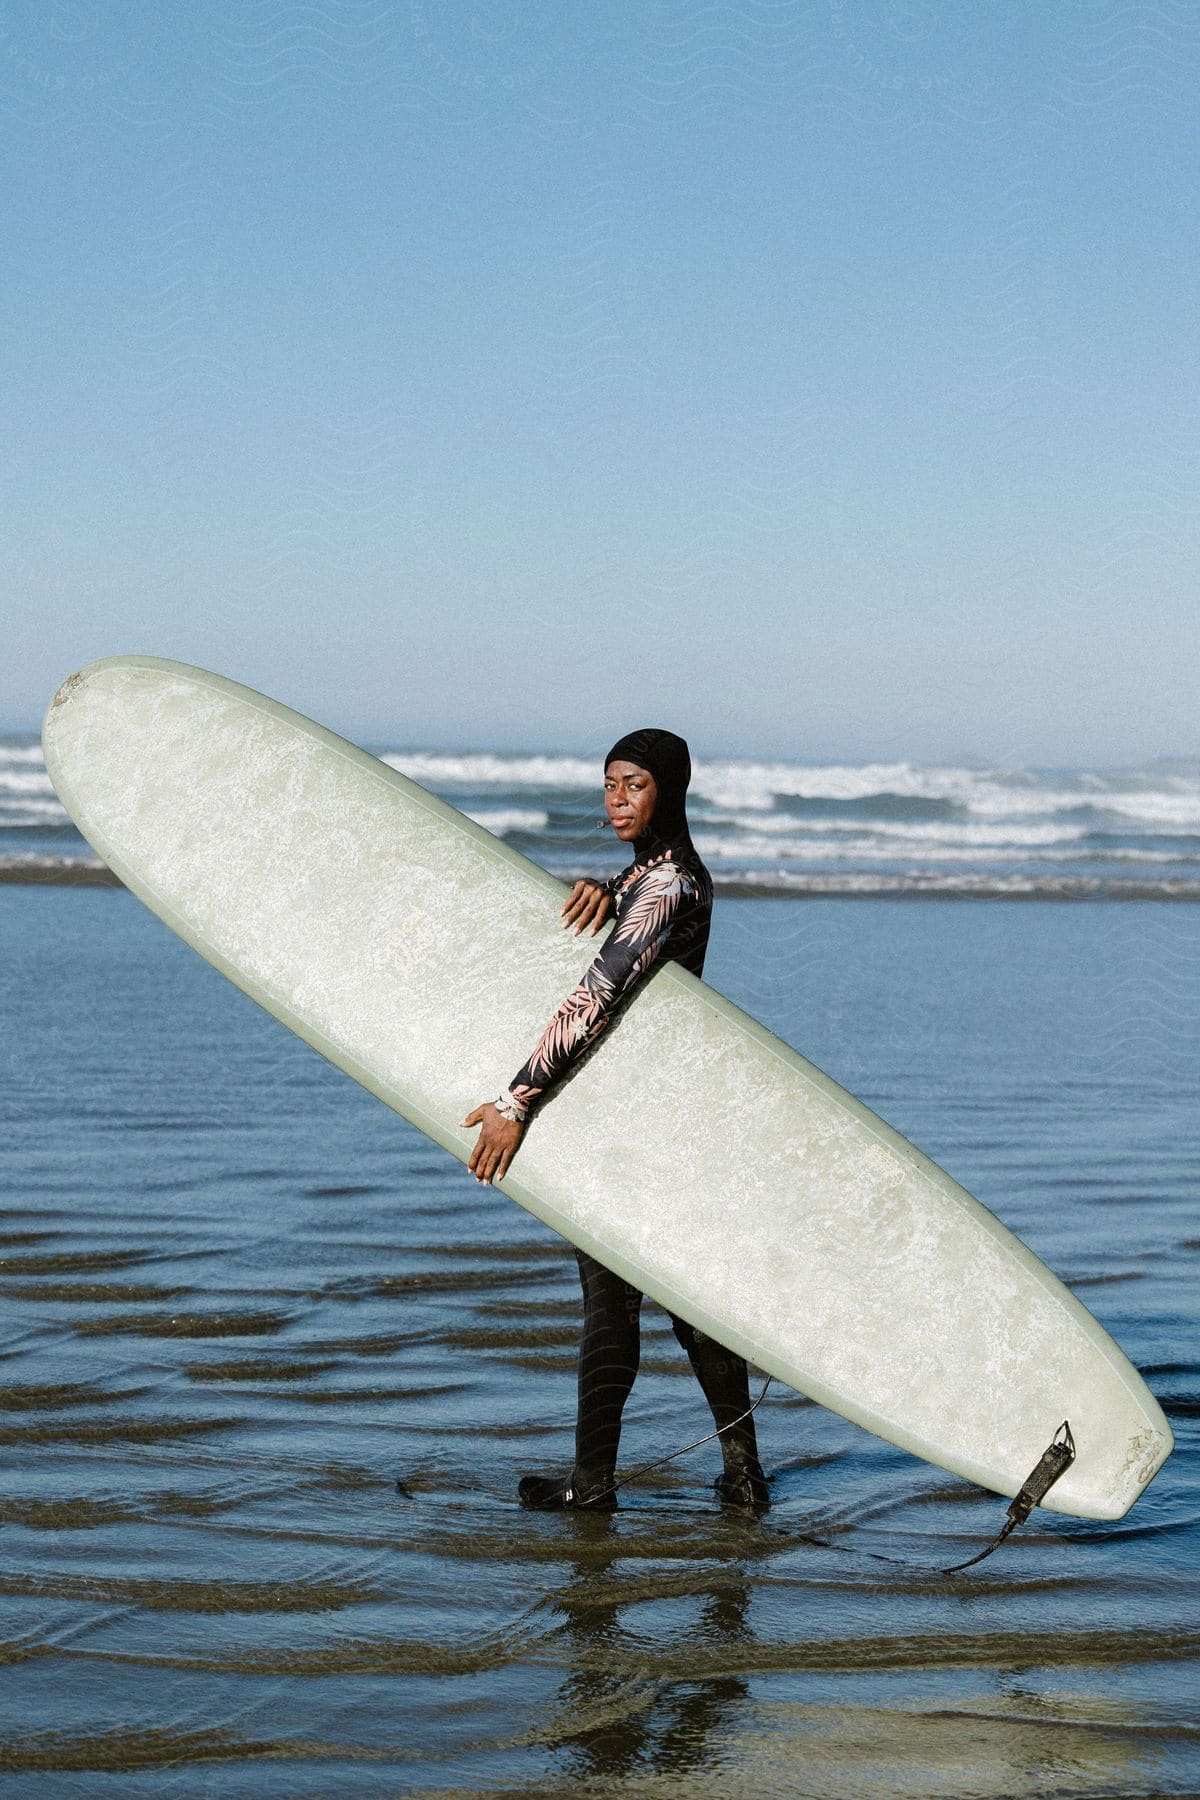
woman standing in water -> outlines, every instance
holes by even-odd
[[[555,1012],[529,1059],[496,1101],[476,1107],[463,1122],[481,1130],[467,1167],[485,1184],[503,1178],[520,1142],[531,1107],[543,1103],[658,961],[676,961],[698,976],[702,971],[712,911],[712,881],[690,838],[684,804],[692,768],[686,742],[667,730],[646,728],[619,739],[605,760],[605,810],[617,837],[634,848],[634,863],[606,884],[578,881],[563,907],[564,925],[598,932],[612,910],[617,926],[580,982]],[[576,1250],[584,1297],[584,1324],[580,1350],[575,1465],[568,1478],[524,1476],[518,1498],[528,1507],[611,1510],[617,1505],[613,1485],[623,1409],[639,1365],[641,1293],[586,1253]],[[745,1361],[673,1315],[672,1324],[709,1403],[722,1445],[724,1469],[715,1486],[724,1504],[761,1511],[770,1501],[759,1459]]]

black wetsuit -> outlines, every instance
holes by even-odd
[[[626,760],[653,773],[659,792],[649,829],[634,843],[634,863],[606,885],[613,901],[616,925],[582,980],[555,1012],[533,1052],[496,1103],[503,1115],[523,1120],[532,1106],[542,1103],[616,1015],[657,962],[676,961],[696,975],[702,974],[712,911],[713,883],[691,840],[683,805],[691,767],[685,742],[671,733],[646,729],[619,740],[604,763]],[[528,1476],[521,1484],[521,1499],[534,1506],[609,1504],[624,1406],[640,1364],[640,1292],[586,1253],[576,1251],[585,1305],[579,1363],[575,1469],[566,1483]],[[750,1468],[761,1486],[753,1417],[738,1418],[749,1408],[746,1362],[672,1315],[674,1333],[688,1355],[722,1435],[728,1496]]]

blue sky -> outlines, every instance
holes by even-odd
[[[978,8],[937,0],[515,5],[496,0],[199,3],[192,8],[7,0],[0,14],[0,142],[8,169],[0,368],[7,424],[0,474],[0,552],[10,653],[0,661],[0,725],[32,726],[65,673],[90,658],[133,650],[218,668],[370,743],[596,749],[631,722],[671,723],[703,752],[1108,764],[1199,752],[1196,601],[1199,537],[1195,206],[1200,25],[1190,5],[1088,0]]]

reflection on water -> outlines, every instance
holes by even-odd
[[[1185,909],[727,903],[718,916],[712,976],[945,1162],[1074,1284],[1139,1362],[1173,1420],[1180,1447],[1145,1498],[1117,1528],[1038,1515],[994,1559],[954,1582],[935,1572],[979,1548],[999,1526],[1004,1504],[894,1451],[786,1390],[773,1389],[759,1416],[776,1505],[761,1522],[721,1515],[709,1485],[719,1465],[710,1445],[635,1482],[613,1518],[524,1514],[513,1498],[519,1474],[566,1464],[579,1310],[573,1260],[554,1236],[456,1166],[253,1008],[121,893],[0,891],[4,1155],[0,1218],[0,1795],[94,1795],[106,1773],[126,1796],[480,1794],[1112,1796],[1193,1793],[1200,1784],[1196,1736],[1196,1157],[1190,1122],[1197,1023],[1170,998],[1195,971]],[[706,1430],[704,1405],[662,1313],[646,1308],[646,1351],[623,1451],[633,1467]]]

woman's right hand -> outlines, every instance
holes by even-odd
[[[461,1128],[481,1127],[476,1143],[467,1161],[468,1170],[485,1186],[503,1179],[519,1145],[525,1128],[524,1124],[500,1114],[494,1103],[485,1103],[470,1112],[462,1122]]]
[[[562,908],[563,928],[573,927],[576,935],[590,924],[593,936],[599,931],[611,909],[611,898],[606,888],[587,879],[577,881]]]

